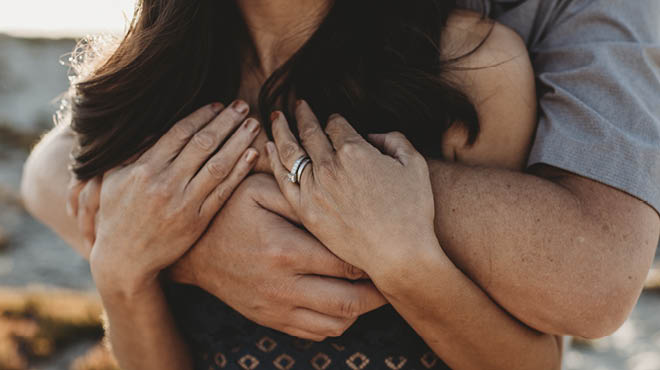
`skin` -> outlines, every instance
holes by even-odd
[[[502,306],[524,322],[554,333],[597,336],[610,331],[621,323],[638,295],[657,240],[659,225],[658,216],[648,205],[628,195],[593,181],[546,166],[534,167],[526,174],[503,169],[479,167],[478,156],[455,145],[447,148],[461,164],[444,161],[428,161],[435,204],[435,231],[444,252],[453,262]],[[67,134],[51,134],[33,154],[27,167],[24,193],[29,207],[63,234],[70,230],[68,239],[80,246],[85,246],[73,217],[52,217],[63,214],[64,198],[51,189],[36,189],[38,181],[28,181],[49,174],[39,169],[56,168],[43,158],[60,158],[60,168],[65,168],[70,143],[60,138]],[[173,275],[181,280],[195,283],[217,295],[224,266],[213,265],[203,256],[211,256],[211,244],[200,243],[188,253],[173,271]],[[490,111],[482,107],[479,118],[488,118],[502,127],[509,127],[515,119],[498,109]],[[269,295],[281,297],[290,302],[303,301],[302,294],[282,294],[282,289],[271,289]],[[55,192],[51,210],[39,210],[40,199],[47,199],[50,191]],[[57,187],[52,183],[65,184],[60,173],[45,177],[53,189],[63,189],[64,185]],[[497,149],[490,153],[482,148],[481,155],[490,160],[497,157]],[[302,265],[299,260],[310,257],[297,255],[289,249],[291,259]],[[366,307],[362,300],[344,307]],[[266,262],[272,261],[273,257],[263,252],[260,256]],[[566,258],[550,261],[549,252]],[[509,163],[510,155],[501,154],[501,163]],[[480,148],[489,147],[485,135]],[[499,72],[513,72],[503,65]],[[194,277],[192,271],[208,272]],[[326,327],[326,334],[339,329]],[[462,327],[453,330],[459,333],[468,329]],[[521,108],[508,103],[509,110]],[[255,196],[246,196],[247,200],[254,201]],[[266,296],[261,292],[255,292],[254,296]],[[397,296],[395,290],[385,295]],[[51,155],[59,149],[60,156]],[[212,224],[213,229],[222,225]],[[528,140],[521,145],[528,146]]]
[[[427,162],[401,134],[370,135],[370,145],[339,115],[331,116],[324,133],[318,121],[306,103],[300,102],[296,112],[296,118],[304,150],[295,139],[283,114],[274,114],[273,133],[276,145],[268,142],[268,156],[276,179],[284,195],[301,219],[303,225],[334,253],[344,260],[364,270],[393,306],[427,343],[450,367],[460,369],[558,369],[560,365],[560,347],[556,338],[539,333],[522,325],[497,306],[466,276],[445,255],[435,235],[431,183]],[[288,173],[294,162],[305,152],[312,158],[312,165],[304,168],[299,186],[288,180]]]
[[[97,220],[96,237],[90,257],[91,271],[108,317],[110,339],[122,369],[141,368],[145,363],[155,367],[190,368],[193,361],[185,350],[160,352],[158,348],[186,348],[181,336],[171,334],[176,332],[176,326],[167,305],[159,280],[160,271],[178,260],[201,235],[208,224],[238,185],[249,173],[256,160],[257,152],[249,147],[260,129],[256,120],[247,120],[241,124],[250,108],[243,102],[238,102],[225,110],[219,103],[202,108],[173,126],[158,142],[135,161],[104,174]],[[160,222],[148,222],[156,217]],[[229,136],[239,126],[235,133]]]

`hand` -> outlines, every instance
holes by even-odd
[[[77,225],[82,244],[84,256],[88,259],[96,237],[95,232],[95,220],[98,209],[100,205],[100,195],[102,184],[102,176],[98,176],[89,180],[85,181],[78,180],[72,175],[67,191],[66,204],[66,210],[68,215],[76,220]]]
[[[257,151],[249,147],[259,130],[258,121],[249,118],[229,137],[249,113],[247,104],[238,100],[225,110],[219,103],[204,107],[177,123],[149,149],[133,162],[104,174],[96,225],[96,238],[90,257],[92,273],[98,288],[103,293],[104,288],[117,289],[120,294],[131,294],[155,281],[160,271],[181,257],[197,240],[237,186],[249,172],[256,159]]]
[[[303,146],[313,162],[303,170],[299,186],[288,179],[289,170],[297,159],[306,154],[290,131],[285,116],[277,111],[273,115],[273,135],[276,143],[267,143],[268,155],[277,181],[284,195],[301,219],[304,226],[338,257],[370,273],[389,262],[404,259],[421,246],[437,244],[434,231],[434,204],[429,171],[425,160],[401,134],[371,135],[369,139],[383,150],[385,155],[361,137],[344,118],[338,115],[331,116],[326,128],[327,137],[321,129],[318,121],[306,102],[299,102],[295,113]],[[436,241],[431,243],[419,243],[428,240]]]
[[[272,176],[260,174],[251,176],[244,180],[195,246],[188,251],[170,270],[170,277],[181,282],[197,285],[216,296],[249,319],[261,325],[298,337],[319,341],[329,336],[339,336],[362,314],[377,308],[387,303],[371,282],[364,280],[352,282],[344,279],[356,279],[366,277],[363,272],[337,258],[312,236],[292,223],[296,216],[283,196]]]

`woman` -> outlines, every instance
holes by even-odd
[[[474,15],[457,12],[452,1],[388,2],[335,2],[322,0],[283,4],[274,1],[143,1],[135,22],[118,48],[78,85],[73,105],[72,127],[79,140],[73,170],[82,181],[104,174],[91,257],[92,271],[109,316],[110,334],[117,357],[125,368],[233,367],[254,368],[260,360],[248,354],[233,352],[224,339],[199,327],[182,326],[195,355],[188,352],[164,298],[158,272],[177,261],[204,231],[213,210],[220,209],[256,155],[245,147],[256,134],[247,121],[208,163],[206,159],[248,115],[248,107],[239,101],[221,112],[209,106],[182,120],[192,109],[205,103],[241,98],[258,109],[265,128],[270,128],[272,110],[273,135],[279,148],[263,156],[266,134],[260,134],[251,144],[261,152],[256,170],[273,169],[281,189],[305,227],[338,256],[364,270],[398,313],[387,307],[359,320],[342,339],[353,355],[344,361],[349,368],[404,368],[442,366],[428,354],[431,349],[453,368],[558,368],[561,353],[554,338],[529,329],[505,313],[444,256],[433,231],[433,215],[428,170],[420,155],[399,135],[371,136],[371,141],[383,154],[352,131],[351,124],[362,134],[401,130],[425,156],[520,170],[533,133],[535,120],[533,79],[523,45],[508,30],[479,21]],[[312,162],[302,169],[299,189],[284,179],[303,152],[288,129],[287,119],[296,122]],[[289,368],[295,364],[323,368],[338,364],[320,349],[312,359],[280,356],[263,366]],[[333,117],[328,129],[330,143],[316,125],[334,112],[347,118]],[[225,329],[233,330],[228,318],[241,319],[223,308],[217,318]],[[75,224],[59,222],[64,234],[76,234]],[[292,104],[296,98],[304,98],[314,107],[318,120],[307,103]],[[150,217],[165,217],[170,228],[154,222]],[[269,332],[281,344],[286,335]],[[93,217],[81,215],[88,226]],[[177,318],[186,322],[179,306]]]

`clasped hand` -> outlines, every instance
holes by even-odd
[[[268,143],[267,148],[272,169],[282,192],[300,218],[304,226],[338,257],[372,275],[383,272],[382,268],[404,260],[418,249],[434,243],[419,243],[434,238],[434,205],[429,170],[425,159],[401,133],[369,135],[369,142],[359,135],[344,118],[336,114],[331,116],[324,132],[321,128],[318,120],[306,102],[299,101],[296,108],[296,115],[302,146],[298,144],[283,114],[277,111],[272,115],[274,143]],[[311,158],[312,164],[304,167],[299,184],[292,182],[288,175],[295,161],[305,155]]]
[[[127,204],[128,199],[143,198],[131,207],[145,216],[152,207],[156,215],[146,219],[143,228],[136,228],[137,223],[125,217],[126,224],[143,236],[148,235],[153,226],[157,226],[165,208],[154,200],[145,187],[120,186],[112,188],[108,184],[109,175],[102,180],[98,178],[85,182],[73,182],[69,191],[68,206],[90,248],[94,245],[97,271],[105,266],[109,276],[128,278],[144,267],[157,270],[177,256],[184,255],[170,267],[170,277],[178,281],[199,286],[213,294],[248,318],[262,325],[307,339],[318,340],[341,335],[360,315],[387,303],[369,281],[350,282],[345,280],[365,277],[355,267],[332,254],[314,237],[290,222],[300,222],[294,210],[281,193],[272,177],[265,175],[252,175],[242,182],[210,224],[198,218],[196,224],[172,238],[161,231],[154,233],[161,238],[160,251],[168,254],[167,259],[129,258],[139,251],[131,250],[139,239],[133,239],[111,227],[109,215],[113,207]],[[177,133],[176,145],[180,150],[189,144],[198,145],[192,135],[214,115],[207,107],[179,122],[187,128],[177,127],[159,142],[173,141],[171,135]],[[175,151],[164,153],[158,144],[133,166],[125,166],[115,180],[126,179],[140,172],[148,159],[171,166]],[[390,148],[394,154],[401,137],[397,135],[375,135],[370,138],[381,148]],[[96,241],[99,231],[115,243],[127,243],[119,249],[104,248],[105,252],[115,252],[103,259],[101,244]],[[382,207],[396,207],[380,182],[371,189],[384,194],[380,200]],[[389,166],[402,166],[398,161],[376,151],[370,153]],[[401,169],[382,167],[384,179],[399,175]],[[226,122],[226,116],[235,114],[228,108],[225,114],[225,124],[234,128],[244,115],[236,116],[232,122]],[[167,186],[162,177],[152,177],[151,185]],[[297,157],[299,146],[295,143],[289,157]],[[209,227],[194,243],[199,228]],[[277,121],[275,129],[276,137],[289,129],[281,131]],[[147,261],[149,266],[135,267],[137,261]],[[236,182],[226,183],[226,195]],[[105,217],[96,217],[103,207]],[[404,229],[409,226],[407,221],[400,225]],[[189,239],[179,244],[178,237]],[[100,208],[101,192],[105,201]],[[425,163],[419,162],[423,174]],[[303,138],[311,132],[303,130]],[[432,219],[432,210],[425,213]],[[116,222],[122,214],[118,209]],[[432,204],[430,197],[423,201]],[[301,125],[307,122],[299,118]],[[308,117],[314,116],[307,110]]]

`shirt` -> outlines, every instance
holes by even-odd
[[[527,166],[543,163],[598,181],[641,199],[660,213],[660,0],[493,0],[485,10],[492,18],[516,31],[525,40],[536,75],[540,115],[535,139]],[[482,11],[482,2],[478,0],[458,0],[462,7]]]

